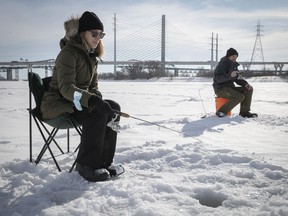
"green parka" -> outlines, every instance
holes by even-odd
[[[74,112],[74,105],[73,100],[75,91],[81,92],[82,96],[80,102],[83,107],[88,107],[88,99],[98,91],[98,79],[97,68],[98,62],[96,58],[97,54],[97,51],[89,52],[87,46],[77,32],[78,26],[77,20],[72,20],[77,24],[74,28],[73,34],[61,40],[60,44],[61,50],[56,59],[51,83],[48,91],[44,93],[43,99],[41,105],[42,119],[52,119],[64,113],[70,113]]]

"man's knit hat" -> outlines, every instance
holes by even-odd
[[[238,52],[233,48],[229,48],[231,49],[228,49],[226,53],[226,57],[232,56],[233,55],[237,55],[238,57]]]
[[[99,18],[96,14],[92,12],[87,11],[83,13],[79,20],[79,25],[78,32],[82,32],[95,29],[101,30],[103,33],[104,29],[104,28],[103,24]]]

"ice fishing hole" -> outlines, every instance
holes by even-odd
[[[224,194],[220,192],[214,192],[213,190],[209,189],[195,189],[194,191],[195,193],[194,198],[198,200],[200,204],[206,206],[216,208],[223,205],[221,204],[228,198],[227,195]]]

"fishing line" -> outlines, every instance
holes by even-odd
[[[201,140],[190,135],[182,132],[178,130],[173,129],[159,124],[157,123],[152,122],[148,121],[147,120],[132,116],[126,113],[115,110],[113,110],[114,112],[115,113],[120,116],[123,117],[127,118],[131,118],[137,120],[153,125],[172,131],[184,136],[192,138],[198,141],[203,144],[205,144],[201,141],[203,140]]]

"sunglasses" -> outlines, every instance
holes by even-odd
[[[99,36],[101,40],[105,35],[105,33],[96,31],[90,31],[91,34],[93,38],[97,38]]]

